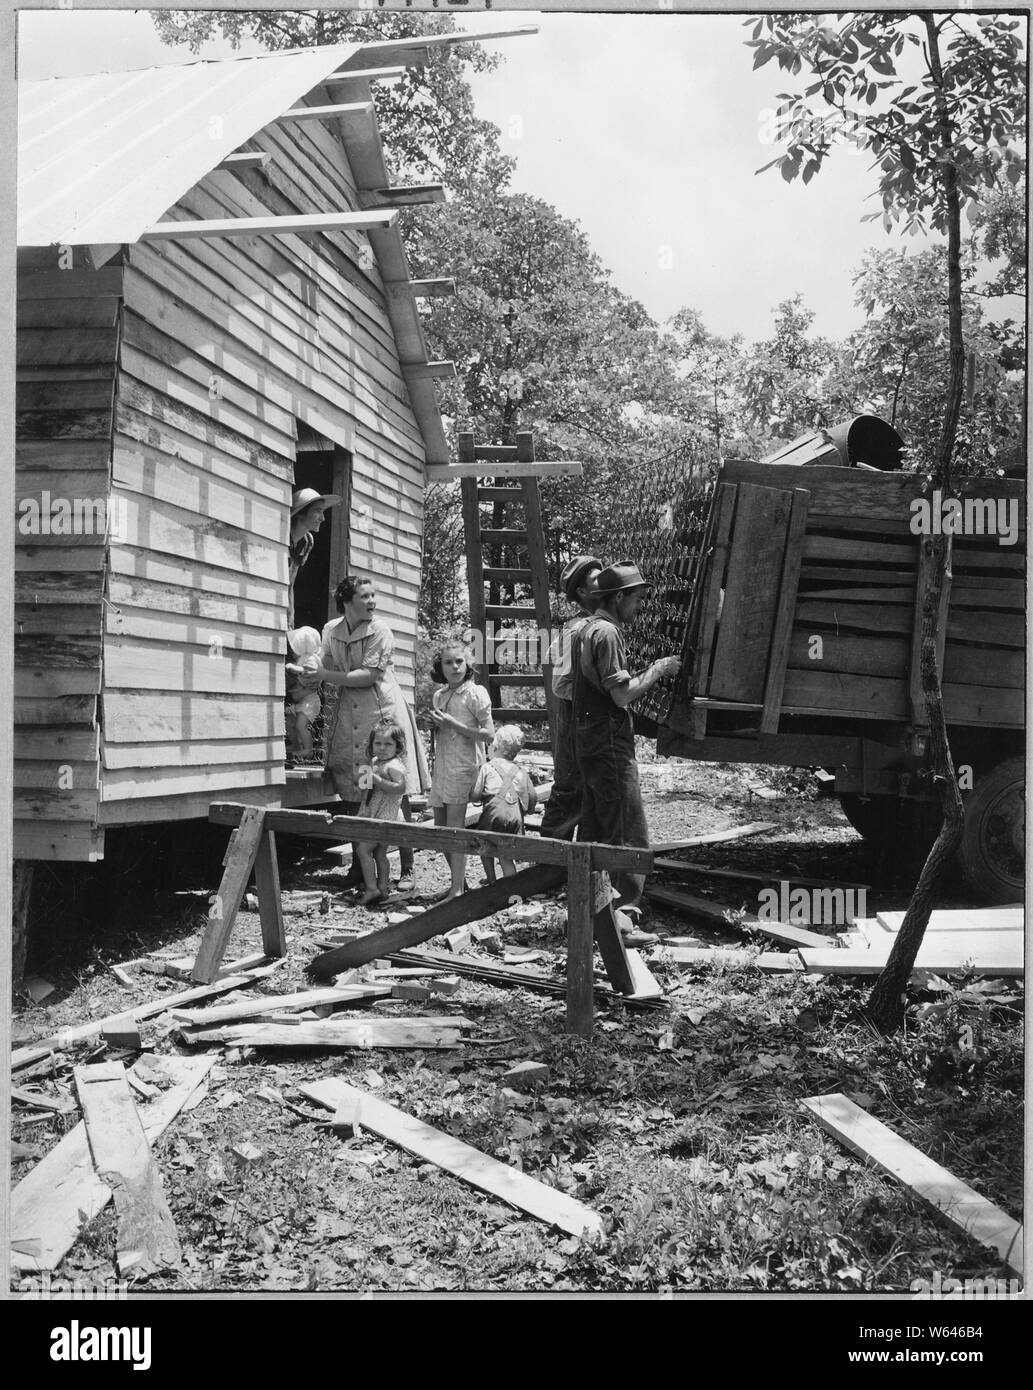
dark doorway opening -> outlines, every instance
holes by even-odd
[[[313,488],[321,494],[336,494],[342,501],[327,511],[322,525],[315,535],[312,554],[296,576],[294,584],[294,627],[310,626],[321,632],[326,622],[338,616],[331,597],[337,584],[348,571],[348,521],[350,506],[351,457],[348,452],[299,422],[294,489]]]

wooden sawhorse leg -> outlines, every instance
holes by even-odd
[[[280,957],[287,954],[274,837],[264,826],[265,808],[246,807],[231,837],[224,860],[224,872],[217,894],[208,914],[208,924],[195,961],[191,977],[196,983],[210,983],[218,973],[246,887],[254,869],[258,894],[264,950],[267,955]]]

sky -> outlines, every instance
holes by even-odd
[[[512,12],[464,14],[461,27],[481,31],[538,23],[539,34],[500,41],[492,47],[506,59],[494,73],[471,75],[477,113],[501,127],[503,150],[518,159],[513,188],[541,197],[580,225],[620,289],[641,302],[660,323],[684,307],[696,308],[711,331],[755,341],[770,336],[776,304],[799,291],[815,314],[813,332],[839,339],[861,323],[850,279],[868,249],[920,249],[921,241],[890,234],[860,218],[877,207],[869,158],[844,146],[809,185],[784,183],[777,171],[755,172],[778,153],[766,132],[777,96],[792,81],[774,67],[753,72],[742,16],[655,12],[642,15]],[[21,78],[142,67],[191,58],[188,50],[162,45],[146,12],[84,11],[21,12],[18,58]],[[228,43],[205,49],[203,57],[230,56]]]

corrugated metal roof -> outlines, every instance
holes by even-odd
[[[358,51],[359,45],[344,44],[261,56],[19,83],[18,245],[30,246],[132,243],[229,154],[305,96]]]

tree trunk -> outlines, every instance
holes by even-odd
[[[906,990],[933,908],[936,892],[962,834],[963,809],[948,740],[936,654],[937,622],[941,595],[949,570],[951,551],[950,537],[934,537],[934,563],[923,601],[920,659],[921,688],[926,705],[929,729],[931,771],[943,808],[944,822],[922,869],[886,965],[870,995],[865,1011],[878,1031],[889,1034],[903,1026]],[[940,489],[944,500],[951,494],[951,462],[963,395],[965,354],[962,324],[962,304],[960,204],[956,166],[950,156],[953,143],[953,131],[948,109],[935,17],[924,14],[929,67],[936,94],[938,127],[945,158],[941,164],[948,236],[949,373],[944,414],[935,462],[933,486]]]

